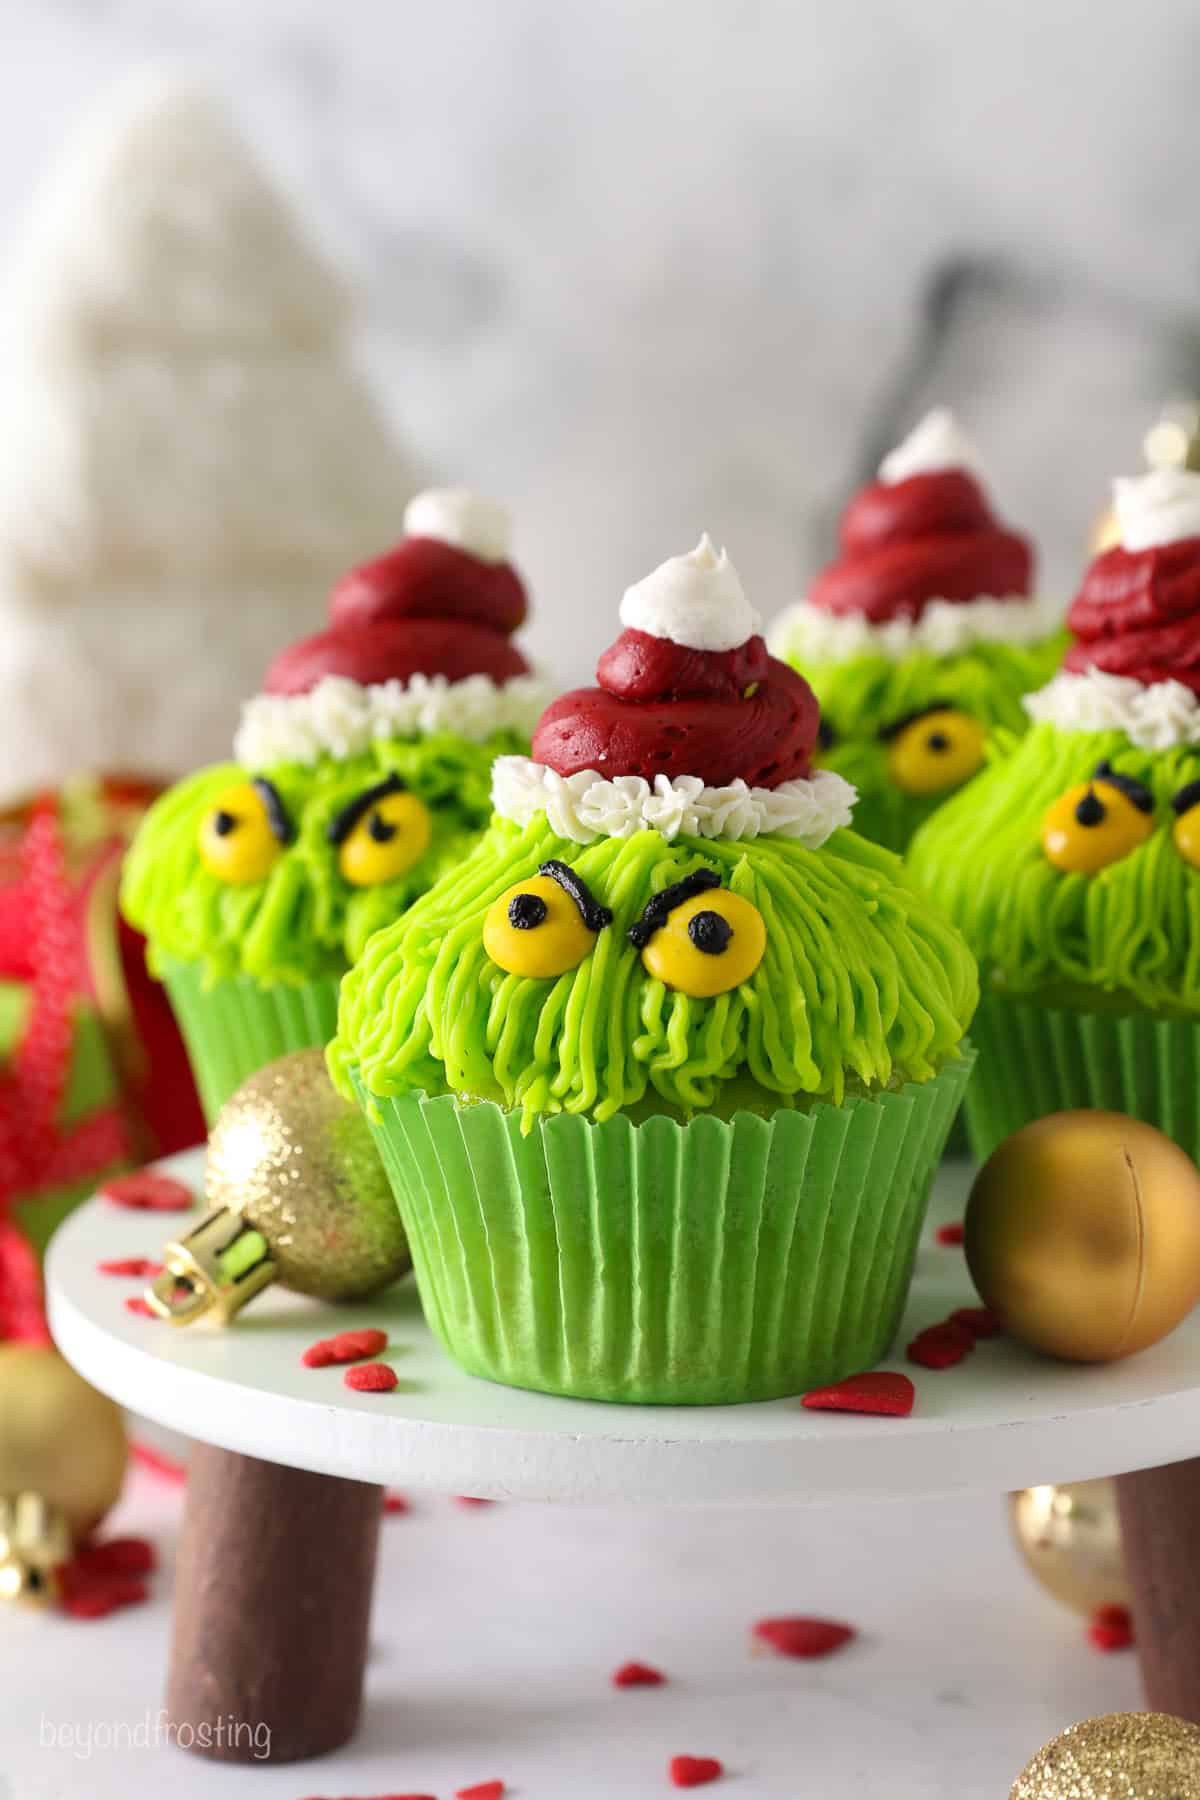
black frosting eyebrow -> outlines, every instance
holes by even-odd
[[[671,911],[693,897],[721,886],[719,874],[702,867],[661,891],[648,901],[640,919],[627,930],[627,938],[635,949],[642,950],[653,935],[666,921]]]
[[[940,711],[956,710],[949,701],[937,699],[910,712],[880,728],[878,735],[880,740],[887,741],[897,736],[909,726],[932,713]]]
[[[1116,772],[1108,761],[1104,760],[1097,767],[1094,778],[1116,788],[1141,812],[1148,814],[1154,811],[1154,798],[1150,789],[1143,783],[1132,777]]]
[[[252,785],[262,801],[271,831],[281,845],[288,846],[294,839],[295,829],[282,798],[274,783],[264,776],[252,777]]]
[[[596,934],[611,923],[613,918],[611,910],[597,902],[587,885],[578,874],[566,864],[556,859],[550,859],[539,866],[539,874],[555,881],[575,903],[587,928]]]
[[[1180,789],[1172,798],[1170,803],[1173,811],[1180,816],[1195,806],[1200,803],[1200,778],[1192,780]]]
[[[391,794],[406,791],[406,783],[394,772],[356,796],[336,814],[326,829],[327,840],[335,846],[343,843],[365,812],[379,800]]]

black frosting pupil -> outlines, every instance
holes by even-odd
[[[1106,807],[1093,789],[1089,788],[1076,807],[1076,818],[1079,824],[1086,827],[1093,827],[1102,823],[1106,816]]]
[[[818,744],[825,749],[831,749],[835,741],[835,731],[828,719],[822,718],[819,723],[818,730]]]
[[[508,911],[509,922],[516,930],[531,930],[542,924],[547,916],[547,905],[540,896],[529,893],[522,893],[515,896],[510,903]]]
[[[928,735],[927,742],[928,749],[937,753],[943,753],[951,749],[951,741],[946,733],[936,729]]]
[[[377,812],[373,812],[368,823],[368,834],[375,843],[383,844],[391,841],[396,835],[398,829],[396,825],[388,822]]]
[[[707,955],[720,955],[725,951],[733,935],[733,927],[721,914],[711,910],[701,910],[693,915],[687,924],[688,936],[696,949]]]
[[[236,828],[237,820],[234,814],[224,809],[219,809],[215,814],[213,821],[213,827],[216,834],[220,837],[226,837]]]

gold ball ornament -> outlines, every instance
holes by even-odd
[[[1053,1357],[1082,1362],[1115,1361],[1152,1345],[1172,1331],[1200,1299],[1200,1172],[1185,1152],[1150,1125],[1115,1113],[1084,1109],[1047,1116],[1021,1128],[996,1149],[975,1178],[965,1215],[965,1253],[978,1292],[1013,1337]]]
[[[1161,1713],[1117,1713],[1086,1721],[1057,1736],[1034,1757],[1012,1786],[1010,1800],[1200,1800],[1200,1727]]]
[[[0,1497],[11,1500],[24,1493],[34,1493],[64,1516],[73,1541],[79,1542],[94,1528],[118,1499],[126,1469],[129,1448],[122,1413],[115,1403],[91,1387],[51,1346],[19,1343],[0,1343]]]
[[[292,1290],[331,1302],[366,1298],[390,1284],[411,1265],[406,1238],[384,1168],[362,1112],[335,1092],[321,1050],[315,1047],[287,1055],[251,1076],[222,1107],[209,1138],[204,1188],[210,1205],[236,1214],[264,1238],[279,1281]]]
[[[1045,1485],[1022,1489],[1010,1497],[1010,1519],[1013,1535],[1024,1561],[1036,1580],[1059,1601],[1087,1617],[1103,1606],[1129,1605],[1130,1598],[1124,1560],[1114,1482],[1108,1478],[1067,1484]]]

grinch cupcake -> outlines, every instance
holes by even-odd
[[[1034,723],[1029,735],[927,824],[911,845],[913,876],[947,907],[981,959],[985,998],[973,1033],[981,1054],[966,1106],[972,1146],[981,1158],[1019,1125],[1060,1108],[1094,1107],[1118,1110],[1154,1123],[1200,1159],[1200,474],[1164,468],[1115,485],[1119,543],[1093,560],[1067,618],[1075,637],[1060,674],[1025,702]]]
[[[470,494],[446,490],[420,494],[405,512],[406,535],[395,549],[349,573],[332,592],[329,627],[282,652],[268,672],[264,692],[246,705],[235,745],[236,762],[203,770],[173,787],[148,813],[128,857],[123,888],[124,915],[148,938],[152,967],[165,983],[184,1034],[209,1119],[245,1077],[289,1050],[327,1043],[334,1031],[339,978],[373,931],[396,916],[465,855],[488,820],[490,763],[498,753],[524,748],[547,692],[510,639],[526,615],[526,592],[507,558],[509,524],[502,510]]]
[[[515,1385],[610,1401],[700,1403],[766,1399],[870,1367],[887,1348],[901,1314],[929,1185],[969,1072],[962,1040],[976,1001],[975,965],[960,938],[906,882],[896,857],[848,831],[854,790],[837,774],[812,770],[820,713],[806,681],[769,656],[733,566],[705,540],[625,593],[623,632],[599,662],[599,686],[568,693],[543,713],[529,757],[502,756],[494,770],[495,822],[471,856],[369,943],[344,983],[331,1065],[341,1086],[364,1100],[408,1230],[427,1316],[450,1353],[472,1372]]]
[[[997,522],[978,476],[975,453],[947,411],[937,409],[883,462],[877,479],[852,499],[841,521],[839,557],[815,578],[806,598],[780,614],[772,633],[772,649],[807,674],[821,703],[823,739],[820,762],[851,780],[860,793],[854,821],[860,832],[901,851],[920,822],[983,766],[985,737],[994,726],[1021,732],[1027,725],[1020,697],[1049,678],[1064,648],[1060,606],[1033,593],[1033,555],[1028,540]]]

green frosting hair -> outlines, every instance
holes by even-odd
[[[372,941],[342,985],[338,1034],[329,1062],[342,1091],[350,1092],[352,1072],[370,1094],[389,1097],[411,1090],[489,1098],[523,1111],[527,1128],[540,1113],[586,1113],[599,1120],[643,1107],[682,1113],[743,1104],[774,1107],[931,1078],[959,1044],[978,999],[975,966],[959,935],[907,883],[896,857],[845,831],[817,850],[771,835],[743,842],[681,838],[669,843],[654,830],[580,846],[555,834],[544,815],[523,828],[498,819],[470,858]],[[714,999],[693,999],[650,976],[625,935],[652,896],[700,867],[716,871],[724,885],[757,906],[766,926],[766,954],[750,979]],[[509,975],[489,960],[481,936],[492,902],[551,857],[569,864],[615,917],[577,967],[556,978]]]
[[[820,764],[846,777],[859,791],[854,823],[856,832],[902,851],[917,828],[945,801],[945,795],[913,796],[899,789],[888,774],[886,731],[891,725],[936,704],[948,705],[971,715],[990,729],[1000,727],[1019,734],[1029,727],[1020,697],[1046,683],[1057,669],[1068,641],[1065,632],[1031,644],[980,642],[963,652],[941,657],[920,650],[898,659],[870,653],[839,662],[805,662],[801,650],[786,656],[809,680],[820,702],[823,722],[832,733],[832,745],[820,754]]]
[[[198,852],[199,826],[222,790],[248,776],[234,763],[204,769],[174,786],[147,812],[126,861],[121,904],[126,918],[147,937],[155,966],[173,958],[201,964],[209,980],[247,974],[263,982],[302,981],[340,972],[378,928],[390,922],[445,871],[459,863],[480,835],[490,814],[490,768],[494,756],[528,749],[517,734],[504,730],[477,744],[447,732],[410,740],[380,739],[367,752],[341,760],[327,755],[312,765],[290,764],[267,770],[296,828],[296,837],[262,881],[240,884],[223,883],[207,869]],[[350,800],[394,772],[430,809],[433,837],[425,855],[398,879],[371,887],[353,887],[341,877],[326,828]]]
[[[1018,744],[999,745],[991,766],[940,810],[916,836],[908,863],[913,877],[955,920],[980,959],[984,980],[1012,994],[1038,994],[1053,1003],[1146,1009],[1166,1013],[1200,1014],[1200,872],[1185,861],[1173,843],[1171,798],[1200,772],[1200,749],[1139,750],[1120,732],[1070,732],[1043,721]],[[1141,845],[1095,874],[1062,873],[1046,859],[1040,845],[1043,813],[1066,790],[1089,779],[1106,759],[1116,772],[1142,782],[1155,796],[1155,832]]]

